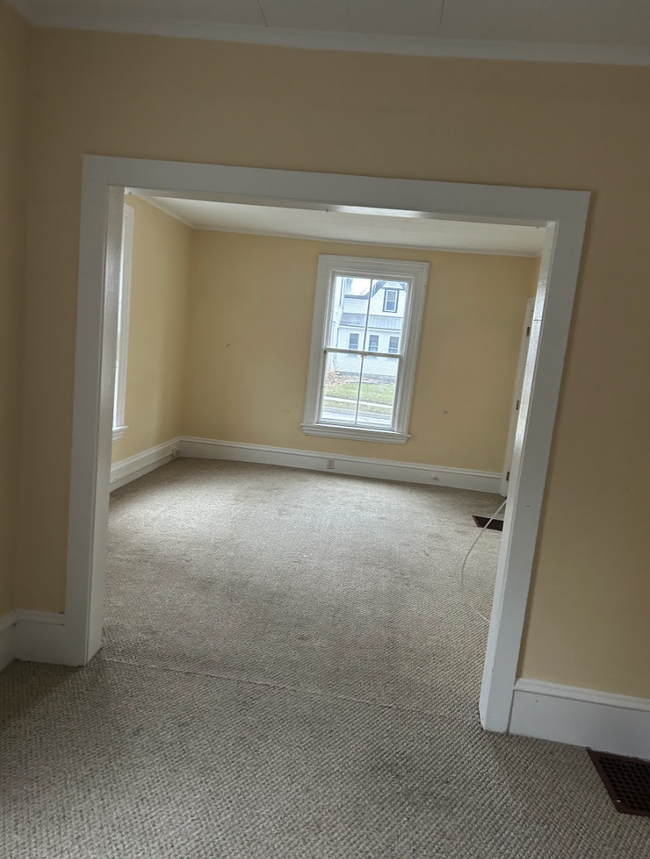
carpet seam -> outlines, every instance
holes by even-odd
[[[430,711],[404,707],[397,704],[393,704],[370,701],[366,699],[315,691],[263,681],[259,681],[199,671],[173,668],[166,666],[152,665],[128,661],[100,655],[100,659],[113,664],[137,667],[154,672],[162,671],[194,677],[202,677],[239,684],[248,685],[284,692],[291,692],[298,695],[331,701],[337,701],[360,704],[370,707],[413,714],[452,722],[456,720],[448,716]]]

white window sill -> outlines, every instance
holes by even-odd
[[[112,432],[112,441],[115,442],[119,440],[123,437],[125,433],[129,426],[119,426],[117,427],[113,427]]]
[[[370,442],[376,442],[394,444],[405,444],[411,436],[407,433],[374,429],[368,429],[338,425],[322,424],[310,424],[302,423],[303,433],[310,436],[320,436]]]

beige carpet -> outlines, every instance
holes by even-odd
[[[494,496],[249,465],[180,460],[115,493],[112,498],[104,650],[88,667],[76,670],[16,663],[0,676],[3,722],[0,750],[2,821],[0,855],[20,859],[173,857],[179,859],[385,857],[512,857],[518,859],[641,857],[650,853],[649,821],[616,814],[583,750],[481,732],[476,711],[486,630],[458,597],[458,568],[477,531],[470,514],[492,512],[501,500]],[[469,566],[471,599],[487,613],[500,536],[488,532]]]

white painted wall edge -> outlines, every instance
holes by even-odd
[[[516,682],[509,728],[510,733],[595,749],[600,751],[646,759],[650,759],[650,699],[638,698],[526,679],[520,679]]]
[[[144,451],[129,458],[112,464],[110,478],[110,488],[111,492],[120,487],[160,467],[173,459],[175,450],[180,450],[180,439],[176,438]]]
[[[15,659],[52,664],[72,664],[64,615],[60,613],[25,610],[17,610],[0,618],[0,671]]]
[[[180,441],[181,456],[188,457],[253,462],[335,473],[472,490],[495,493],[499,492],[501,474],[420,464],[301,450],[201,438],[183,437]]]

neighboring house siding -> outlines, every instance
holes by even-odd
[[[368,296],[345,296],[338,314],[335,314],[334,323],[337,329],[336,343],[341,348],[354,348],[350,343],[350,334],[358,334],[358,349],[364,349],[364,335],[366,331],[366,306],[369,311],[367,330],[368,342],[373,335],[377,338],[377,351],[387,353],[391,350],[391,337],[400,336],[403,323],[405,303],[405,292],[392,283],[375,289],[368,308]],[[398,368],[398,361],[388,358],[366,358],[364,365],[364,378],[395,378]],[[360,359],[352,356],[340,355],[335,357],[337,373],[358,373],[360,368]],[[392,293],[397,292],[398,296],[396,311],[384,310],[386,291]]]

